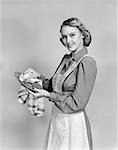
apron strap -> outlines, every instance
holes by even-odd
[[[62,75],[64,78],[64,79],[75,69],[83,58],[87,56],[88,55],[84,55],[84,56],[80,58],[78,62],[74,61],[73,63],[67,71]]]

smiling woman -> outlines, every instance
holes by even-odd
[[[82,45],[86,46],[90,46],[89,45],[91,42],[91,36],[90,32],[86,29],[82,22],[77,18],[71,18],[63,22],[62,26],[61,24],[60,32],[62,36],[62,38],[60,38],[61,42],[65,45],[64,43],[67,41],[64,41],[63,37],[66,37],[62,34],[64,34],[63,31],[64,27],[66,27],[66,30],[68,30],[67,27],[71,28],[69,29],[70,31],[65,31],[66,33],[71,32],[73,33],[70,33],[70,37],[74,37],[75,41],[79,44],[79,43],[81,44],[80,47],[80,49]],[[77,45],[77,48],[79,48],[79,45]]]
[[[44,77],[43,84],[43,89],[38,89],[36,94],[30,91],[28,91],[32,94],[39,97],[46,97],[53,103],[52,112],[52,116],[50,122],[48,133],[45,145],[45,149],[50,150],[73,150],[77,149],[82,150],[93,150],[91,131],[90,126],[87,115],[85,111],[85,108],[89,100],[94,84],[96,77],[97,70],[95,61],[91,56],[86,56],[88,52],[87,47],[91,42],[91,36],[89,32],[85,27],[80,21],[79,19],[75,18],[71,18],[63,22],[60,29],[61,37],[60,39],[64,46],[70,51],[69,55],[67,54],[63,57],[61,62],[51,79],[45,79]]]
[[[67,47],[70,52],[77,50],[78,48],[81,49],[83,48],[83,39],[82,38],[83,36],[80,31],[78,33],[78,29],[75,27],[67,26],[63,26],[62,30],[61,28],[62,40],[63,42],[66,47]]]

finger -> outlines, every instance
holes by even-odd
[[[35,93],[28,89],[28,92],[33,95],[35,95]]]
[[[40,89],[34,88],[35,91],[40,93],[44,90],[42,89]]]
[[[30,90],[28,90],[30,94],[40,98],[41,96],[42,98],[42,93],[39,92],[35,93]]]

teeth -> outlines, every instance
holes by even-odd
[[[68,47],[72,47],[74,44],[75,43],[68,43]]]
[[[68,45],[68,47],[72,47],[74,45],[72,44],[70,45]]]

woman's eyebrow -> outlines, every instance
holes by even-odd
[[[73,32],[69,33],[70,34],[75,34],[74,30]]]
[[[75,32],[73,31],[67,34],[63,34],[62,32],[62,36],[66,36],[71,34],[75,34]]]

